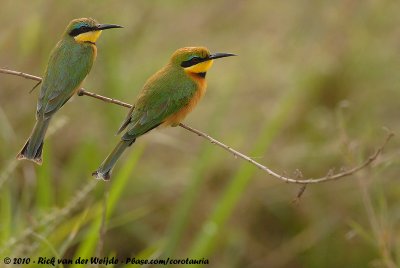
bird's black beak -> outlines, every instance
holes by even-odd
[[[236,54],[226,53],[213,53],[215,54],[211,54],[208,58],[209,60],[214,59],[222,58],[224,57],[237,56]]]
[[[96,27],[97,30],[102,30],[116,28],[123,28],[123,26],[112,24],[98,24]]]

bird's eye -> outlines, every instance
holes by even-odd
[[[76,36],[82,33],[88,32],[92,30],[92,28],[87,25],[82,25],[80,26],[75,28],[68,34],[71,36]]]
[[[200,57],[196,56],[193,56],[191,57],[187,60],[182,62],[181,65],[181,66],[185,68],[188,67],[195,65],[205,60]]]
[[[81,26],[79,28],[80,31],[84,32],[89,30],[89,27],[85,25]]]
[[[190,60],[192,63],[196,63],[200,62],[200,58],[198,57],[194,57]]]

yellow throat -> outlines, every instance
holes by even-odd
[[[206,72],[210,69],[213,64],[213,60],[207,60],[207,61],[196,64],[192,66],[188,67],[184,69],[186,72],[195,73],[202,73]]]
[[[77,42],[81,43],[85,42],[96,43],[97,40],[101,34],[102,31],[100,30],[98,31],[92,31],[83,33],[76,36],[74,38]]]

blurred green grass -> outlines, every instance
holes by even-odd
[[[45,164],[40,167],[12,160],[32,129],[37,93],[27,94],[35,82],[15,77],[0,75],[0,255],[20,257],[51,256],[109,256],[145,258],[169,257],[173,258],[202,257],[211,259],[209,267],[334,267],[348,265],[355,267],[395,267],[400,264],[399,201],[399,143],[397,138],[392,140],[377,163],[356,176],[328,184],[308,186],[298,206],[291,203],[299,187],[273,180],[258,170],[181,128],[156,130],[141,138],[118,163],[113,181],[107,183],[95,181],[89,176],[119,139],[114,134],[126,113],[126,109],[85,97],[75,97],[62,109],[53,122],[54,132],[45,140]],[[212,51],[237,53],[239,57],[218,61],[208,75],[208,92],[201,103],[185,122],[236,148],[277,171],[292,174],[298,167],[307,178],[324,175],[329,169],[358,164],[384,140],[386,126],[398,134],[400,69],[399,52],[399,3],[395,1],[269,1],[233,1],[219,0],[211,2],[173,1],[101,1],[93,2],[44,0],[31,2],[2,0],[0,23],[5,26],[0,32],[0,66],[41,76],[51,50],[70,19],[89,16],[101,22],[125,25],[124,29],[104,33],[98,43],[98,59],[83,86],[94,92],[132,103],[146,79],[166,62],[173,51],[182,46],[205,45]],[[106,235],[98,235],[103,224]]]

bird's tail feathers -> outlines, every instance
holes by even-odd
[[[93,176],[98,179],[109,180],[110,180],[111,176],[111,172],[117,161],[122,154],[125,150],[128,147],[135,142],[135,140],[131,141],[127,141],[121,140],[111,153],[110,153],[97,170],[92,173],[92,177]]]
[[[24,159],[29,160],[39,165],[43,164],[42,163],[42,154],[44,139],[46,132],[50,122],[50,118],[46,119],[38,119],[33,129],[32,133],[21,150],[16,157],[19,161]]]

